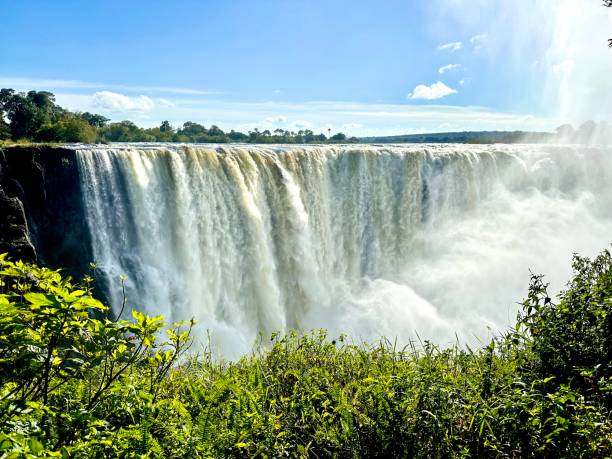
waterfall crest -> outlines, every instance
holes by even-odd
[[[347,332],[357,339],[375,339],[381,335],[406,340],[415,337],[446,339],[457,332],[465,336],[482,335],[488,327],[500,328],[511,322],[527,285],[529,268],[549,274],[558,283],[568,274],[571,252],[595,253],[612,240],[611,173],[610,151],[584,147],[518,146],[250,146],[113,145],[98,148],[89,147],[78,150],[79,170],[95,259],[111,287],[109,293],[114,308],[121,304],[118,276],[125,275],[130,306],[155,314],[164,314],[170,321],[196,317],[202,335],[209,328],[214,344],[227,356],[237,356],[251,349],[258,333],[326,327],[333,333]]]

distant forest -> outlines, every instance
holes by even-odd
[[[480,144],[503,143],[603,143],[612,139],[612,128],[606,124],[587,121],[576,130],[569,124],[558,127],[555,132],[500,131],[475,131],[368,137],[348,137],[342,132],[327,136],[322,133],[316,134],[311,130],[300,130],[296,132],[282,129],[268,130],[254,129],[246,133],[233,130],[226,132],[214,125],[207,127],[189,120],[177,129],[164,120],[159,127],[142,128],[130,121],[111,122],[104,116],[87,112],[72,112],[58,105],[53,93],[45,91],[18,92],[12,89],[0,89],[0,141],[58,142],[63,143],[75,142],[90,143],[125,142],[244,143],[277,144],[332,143],[463,143]]]
[[[360,138],[360,142],[369,143],[452,143],[485,144],[503,143],[507,144],[518,143],[574,143],[578,144],[599,143],[608,143],[612,137],[612,127],[604,123],[597,123],[588,120],[577,129],[568,124],[561,125],[553,132],[505,131],[473,131],[417,134],[405,135],[368,137]]]
[[[130,121],[111,122],[104,116],[87,112],[72,112],[56,104],[54,93],[44,91],[32,91],[21,93],[11,89],[0,89],[0,140],[43,142],[78,142],[87,143],[110,142],[173,142],[196,143],[227,143],[232,142],[255,143],[355,143],[360,140],[354,137],[349,138],[341,132],[327,136],[322,133],[316,134],[311,130],[292,131],[280,129],[272,131],[255,129],[246,133],[234,131],[226,132],[214,125],[208,128],[195,122],[186,122],[177,130],[164,120],[159,127],[149,128],[142,128]]]
[[[361,140],[367,143],[468,143],[472,144],[511,143],[544,143],[552,141],[556,138],[556,134],[547,132],[507,131],[465,131],[463,132],[427,133],[406,135],[366,137]]]

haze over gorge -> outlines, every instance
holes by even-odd
[[[234,358],[252,349],[260,331],[264,340],[271,332],[326,327],[332,335],[346,333],[353,339],[374,341],[382,336],[404,343],[418,337],[444,343],[485,338],[512,324],[528,285],[529,271],[546,273],[555,290],[560,288],[570,274],[569,261],[574,252],[591,255],[607,245],[612,230],[611,183],[612,163],[609,149],[579,146],[515,145],[289,146],[191,146],[124,144],[108,146],[75,147],[86,221],[90,232],[93,259],[106,280],[114,310],[119,310],[122,300],[119,277],[125,274],[129,306],[174,320],[196,318],[200,323],[197,340],[206,345],[208,328],[215,351]]]

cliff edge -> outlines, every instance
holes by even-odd
[[[62,267],[68,274],[80,276],[87,271],[89,263],[92,259],[91,240],[85,217],[76,150],[65,147],[30,145],[5,147],[0,150],[0,253],[8,252],[10,258],[31,261],[54,268]]]

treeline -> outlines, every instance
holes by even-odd
[[[383,136],[362,138],[362,141],[369,143],[460,143],[471,144],[516,143],[544,143],[553,141],[555,137],[555,133],[539,132],[515,131],[464,131],[460,132],[429,133],[391,136]]]
[[[112,122],[104,116],[87,112],[72,112],[56,104],[54,93],[44,91],[30,91],[24,94],[7,88],[0,90],[0,140],[44,142],[73,142],[90,143],[113,142],[171,142],[194,143],[228,143],[233,142],[256,143],[353,143],[359,140],[354,137],[349,138],[343,133],[327,136],[322,133],[316,134],[311,130],[288,131],[283,129],[265,130],[254,129],[246,134],[233,130],[226,132],[214,125],[208,128],[198,123],[187,122],[177,129],[173,128],[168,121],[163,121],[159,127],[149,128],[142,128],[130,121]]]
[[[528,143],[590,144],[608,144],[612,142],[612,127],[605,122],[596,123],[590,119],[576,128],[569,124],[561,125],[553,132],[505,131],[471,131],[415,134],[391,136],[366,137],[359,139],[365,143],[453,143],[476,144],[490,144],[501,143],[505,144]]]

